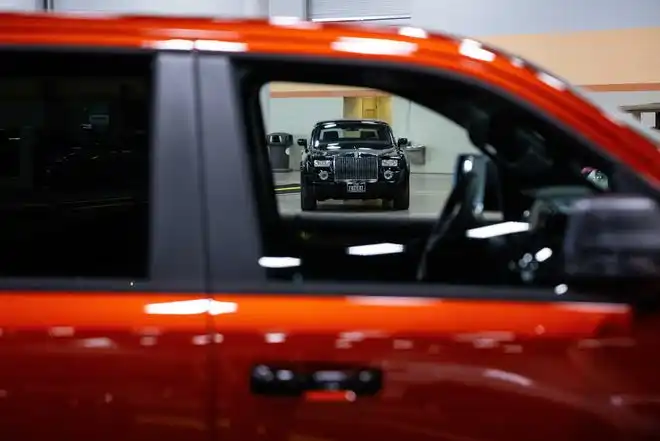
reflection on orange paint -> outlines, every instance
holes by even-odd
[[[304,394],[305,401],[312,402],[354,402],[356,399],[356,394],[351,391],[344,391],[339,390],[335,391],[309,391]]]
[[[591,337],[605,320],[614,327],[624,329],[630,327],[631,311],[628,305],[610,304],[559,302],[553,303],[498,301],[480,301],[477,308],[474,303],[460,300],[419,298],[343,297],[232,295],[217,294],[211,299],[195,294],[174,296],[129,293],[61,293],[17,292],[2,296],[4,306],[0,310],[0,323],[7,327],[37,325],[57,328],[99,326],[139,326],[148,327],[155,323],[166,323],[170,326],[177,327],[198,322],[198,316],[221,314],[223,329],[231,331],[252,330],[256,328],[289,334],[289,330],[326,332],[331,331],[349,332],[356,330],[367,336],[386,336],[403,329],[416,333],[449,333],[456,336],[489,331],[503,331],[518,338],[533,337],[549,338],[570,335]]]
[[[345,26],[254,20],[143,17],[103,18],[83,18],[75,16],[0,14],[0,41],[4,44],[51,46],[130,47],[156,50],[165,47],[175,51],[240,52],[340,58],[347,60],[365,60],[398,62],[402,65],[424,67],[458,73],[490,86],[500,88],[539,107],[651,180],[660,184],[660,160],[656,145],[627,126],[603,116],[602,110],[587,102],[576,92],[568,88],[553,75],[539,70],[520,58],[476,41],[438,33],[402,31],[397,28],[370,29],[364,26]]]

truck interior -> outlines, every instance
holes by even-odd
[[[466,284],[555,286],[559,279],[558,264],[560,260],[566,212],[570,202],[586,195],[622,190],[636,180],[618,167],[616,162],[583,144],[581,140],[527,109],[493,92],[449,78],[441,81],[436,77],[428,77],[423,87],[419,87],[420,76],[406,80],[400,72],[395,79],[382,74],[380,84],[356,84],[355,78],[347,74],[348,85],[378,88],[414,101],[439,113],[464,128],[481,155],[458,155],[455,166],[457,180],[444,207],[438,207],[438,218],[355,217],[322,213],[286,215],[278,213],[266,148],[263,142],[265,135],[259,100],[259,88],[269,79],[245,73],[242,94],[259,216],[262,221],[263,256],[286,256],[300,259],[300,266],[268,269],[270,276],[280,280],[428,282]],[[609,177],[609,188],[596,185],[581,172],[586,167],[595,168]],[[387,245],[390,252],[358,252],[374,245]],[[307,71],[307,78],[325,79]],[[424,90],[424,96],[416,96],[414,92]],[[414,88],[406,88],[405,84],[417,84]],[[339,79],[332,77],[332,85]]]

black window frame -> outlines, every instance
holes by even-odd
[[[272,228],[277,219],[266,219],[270,231],[262,232],[262,222],[254,222],[263,211],[255,199],[259,188],[269,193],[273,188],[272,174],[261,176],[247,150],[250,146],[243,127],[249,128],[250,121],[246,120],[244,105],[252,105],[242,101],[241,71],[237,64],[244,60],[285,63],[296,68],[301,75],[310,66],[324,66],[327,72],[340,70],[344,66],[411,72],[457,81],[472,87],[484,89],[515,103],[535,116],[568,134],[580,144],[616,163],[608,153],[573,129],[532,104],[499,87],[465,75],[444,70],[421,67],[400,63],[338,57],[332,58],[297,56],[274,54],[235,53],[228,54],[200,52],[200,65],[215,66],[205,71],[204,81],[222,85],[223,91],[201,95],[202,108],[215,111],[215,117],[211,112],[203,111],[203,131],[207,134],[217,132],[218,117],[231,113],[231,124],[224,133],[225,154],[231,157],[223,169],[228,174],[221,179],[226,182],[231,174],[241,197],[226,198],[221,193],[207,194],[208,221],[214,231],[209,237],[210,291],[216,293],[280,295],[418,297],[458,299],[559,302],[575,301],[612,303],[613,299],[604,296],[569,292],[558,295],[551,289],[544,287],[501,287],[478,285],[454,285],[439,283],[342,282],[322,281],[280,281],[268,279],[267,270],[257,264],[261,255],[261,237],[278,229]],[[207,187],[212,188],[212,180],[207,176],[223,164],[217,147],[220,136],[215,134],[215,143],[208,139],[203,142]],[[627,186],[657,195],[647,183],[624,168]],[[305,80],[269,72],[269,82],[315,82],[307,76]],[[241,205],[228,210],[220,208],[236,200],[244,200]],[[251,234],[242,247],[237,232],[244,238]],[[258,118],[263,120],[263,112],[259,112]],[[254,181],[247,176],[251,171]],[[368,83],[358,87],[371,87]],[[264,133],[256,133],[263,138]]]
[[[111,56],[129,56],[133,54],[146,54],[153,57],[153,83],[151,111],[150,157],[150,202],[148,279],[123,278],[23,277],[0,277],[0,292],[17,291],[39,291],[132,292],[203,292],[206,288],[204,242],[202,224],[202,200],[199,177],[200,161],[199,157],[197,100],[195,78],[195,58],[193,53],[145,49],[108,48],[68,46],[62,47],[0,45],[0,56],[13,51],[30,52],[107,54]]]

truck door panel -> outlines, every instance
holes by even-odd
[[[496,440],[526,439],[531,428],[537,428],[534,439],[581,439],[598,433],[611,439],[625,439],[623,434],[644,433],[650,422],[617,410],[607,400],[590,396],[593,371],[575,363],[573,353],[596,337],[603,324],[614,324],[628,330],[629,310],[625,305],[578,307],[570,303],[480,302],[415,298],[340,297],[317,298],[305,296],[226,296],[218,293],[216,300],[237,305],[234,312],[217,316],[219,378],[218,397],[222,417],[221,436],[234,440],[293,439],[361,440],[369,436],[429,440],[480,439]],[[322,390],[311,384],[310,375],[333,372],[359,372],[372,372],[382,374],[382,383],[375,394],[359,393],[360,388],[342,387],[339,381],[326,381]],[[303,379],[307,383],[293,387],[286,383]],[[255,392],[255,380],[264,387]]]
[[[52,242],[22,241],[31,231],[29,225],[11,220],[3,225],[19,229],[19,234],[3,231],[25,247],[18,249],[9,248],[14,242],[2,242],[4,258],[18,252],[48,265],[49,260],[35,253],[47,253],[70,272],[65,275],[55,274],[50,264],[45,275],[38,266],[21,265],[29,274],[11,274],[12,265],[0,265],[0,439],[8,441],[37,440],[69,441],[88,440],[108,441],[207,440],[212,427],[208,420],[211,348],[207,345],[211,326],[204,281],[197,144],[192,57],[187,53],[138,54],[140,73],[122,71],[120,67],[135,66],[134,54],[90,53],[80,48],[73,53],[24,50],[12,50],[13,68],[37,69],[42,61],[39,73],[25,71],[20,80],[36,82],[50,75],[57,80],[51,87],[55,94],[69,91],[56,100],[40,94],[38,87],[33,95],[51,106],[68,105],[45,111],[46,119],[60,115],[63,125],[44,130],[43,145],[54,144],[52,133],[66,130],[78,135],[78,118],[83,110],[76,94],[85,89],[103,111],[105,100],[111,102],[105,120],[122,123],[110,151],[132,148],[136,139],[150,138],[150,142],[140,144],[142,157],[138,162],[141,204],[136,223],[110,208],[111,217],[105,217],[109,207],[123,202],[98,200],[88,195],[84,208],[60,210],[43,203],[55,220],[44,233],[58,239]],[[134,100],[105,99],[109,93],[120,90],[129,95],[139,94],[141,106],[153,106],[151,114],[126,118],[126,107],[135,110]],[[147,258],[139,261],[143,274],[125,273],[125,260],[132,260],[136,247]],[[138,87],[124,77],[136,77],[152,87]],[[90,223],[97,227],[100,220],[104,228],[86,228],[82,234],[76,226]],[[85,180],[80,180],[71,190],[84,193]],[[76,60],[75,73],[60,71]],[[107,174],[125,176],[110,167]],[[103,246],[115,244],[112,254]],[[59,82],[62,77],[70,86],[66,88]],[[71,227],[70,218],[82,221]],[[82,248],[90,254],[74,254]],[[98,87],[98,81],[107,82],[106,87]],[[60,248],[46,248],[56,242]],[[3,209],[7,206],[5,198],[0,203]],[[63,115],[61,109],[74,109]],[[131,241],[139,236],[139,245]]]
[[[215,188],[208,195],[211,293],[215,302],[231,306],[214,316],[218,378],[216,387],[219,436],[229,440],[360,440],[372,438],[434,440],[581,440],[586,439],[651,440],[660,430],[652,414],[611,400],[622,390],[634,390],[616,379],[628,372],[645,376],[628,384],[649,384],[648,373],[627,360],[649,355],[649,339],[642,343],[638,318],[630,305],[571,295],[559,296],[552,288],[520,287],[505,288],[456,286],[439,284],[358,283],[308,280],[302,275],[283,282],[272,280],[258,263],[262,256],[286,256],[287,246],[272,195],[272,180],[265,169],[266,148],[262,117],[254,113],[256,99],[239,86],[242,72],[221,56],[203,55],[201,62],[202,81],[222,86],[213,93],[202,93],[204,115],[207,188]],[[601,375],[593,348],[613,340],[634,342],[609,356],[614,375]],[[317,68],[314,75],[347,77],[335,61],[323,64],[292,61],[300,75],[305,67]],[[381,377],[367,393],[359,381],[362,371]],[[219,192],[219,183],[232,182],[234,191]],[[278,75],[277,81],[301,80]]]
[[[208,383],[207,348],[203,343],[207,333],[208,322],[202,308],[197,314],[181,314],[176,310],[193,304],[199,296],[88,292],[62,293],[13,292],[2,296],[0,355],[4,362],[0,364],[0,437],[7,440],[33,439],[72,440],[84,439],[107,440],[150,440],[205,439],[207,430],[204,394]]]

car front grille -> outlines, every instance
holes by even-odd
[[[378,158],[374,156],[357,158],[351,157],[335,157],[335,180],[339,181],[352,180],[378,180]]]

